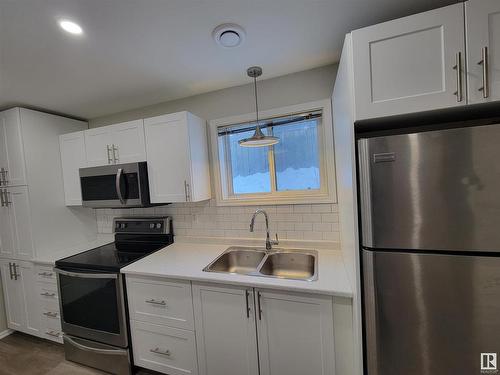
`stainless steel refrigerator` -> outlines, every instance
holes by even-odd
[[[500,355],[500,124],[359,139],[358,144],[362,239],[363,298],[366,368],[368,375],[472,375],[495,371],[495,354]]]

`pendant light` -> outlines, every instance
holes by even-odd
[[[243,139],[238,142],[240,146],[245,147],[264,147],[273,145],[279,143],[279,138],[271,136],[267,136],[263,134],[260,128],[259,121],[258,101],[257,90],[257,77],[262,76],[262,67],[254,66],[247,69],[247,75],[254,79],[254,92],[255,96],[256,118],[256,126],[255,131],[252,137]]]

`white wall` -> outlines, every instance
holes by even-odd
[[[188,236],[239,238],[261,238],[263,234],[263,225],[259,223],[254,233],[250,233],[248,227],[251,215],[258,207],[254,206],[236,207],[216,207],[214,199],[207,202],[178,204],[148,209],[120,210],[97,210],[98,230],[102,233],[110,233],[112,229],[112,221],[114,216],[135,215],[169,215],[173,217],[175,235]],[[184,110],[189,111],[207,120],[250,113],[254,112],[253,85],[248,84],[142,108],[90,120],[90,126],[95,127]],[[281,239],[302,240],[322,240],[339,242],[339,223],[336,204],[315,204],[311,205],[272,205],[264,207],[270,215],[271,230],[278,233]],[[282,107],[329,98],[333,88],[338,65],[330,65],[324,67],[288,75],[259,82],[259,102],[262,110]]]
[[[89,120],[90,127],[96,127],[129,120],[137,119],[186,110],[198,115],[208,121],[214,119],[250,113],[255,111],[254,102],[253,83],[225,89],[177,100],[161,103]],[[265,110],[330,98],[333,89],[337,68],[337,64],[265,80],[265,67],[262,81],[258,81],[259,105],[261,110]]]

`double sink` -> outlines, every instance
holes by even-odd
[[[208,272],[229,273],[256,276],[312,281],[317,280],[318,276],[318,253],[314,250],[276,249],[268,251],[261,248],[239,247],[230,247],[216,259],[202,270]]]

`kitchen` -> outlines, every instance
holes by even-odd
[[[246,374],[391,375],[396,374],[495,373],[499,348],[498,259],[495,189],[500,183],[495,163],[500,117],[500,4],[496,0],[434,1],[373,0],[344,3],[331,0],[307,1],[236,2],[222,1],[155,2],[11,1],[0,1],[0,198],[0,268],[3,296],[0,308],[0,373],[11,374]]]

